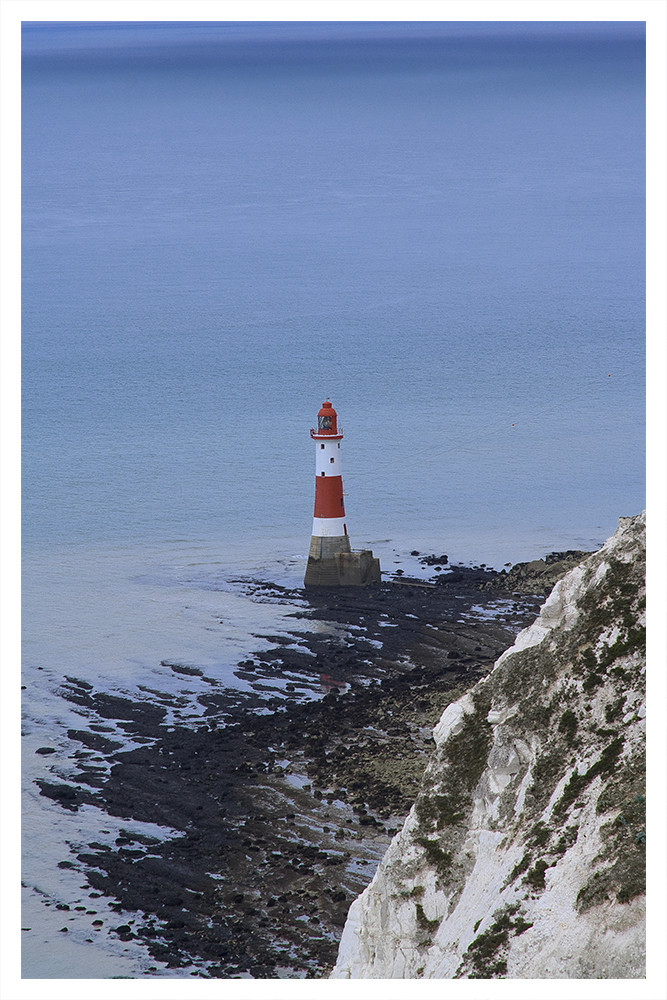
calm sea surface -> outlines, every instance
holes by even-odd
[[[132,695],[139,683],[187,692],[183,718],[197,716],[198,680],[166,673],[160,661],[177,659],[240,686],[232,671],[238,659],[263,643],[252,635],[287,628],[289,606],[257,602],[243,581],[255,577],[295,586],[302,580],[312,519],[314,450],[308,431],[324,398],[330,396],[343,424],[346,509],[353,546],[372,545],[387,571],[416,568],[409,551],[447,552],[450,560],[501,565],[564,548],[595,548],[615,529],[617,518],[644,507],[644,46],[640,23],[630,25],[134,24],[26,24],[23,33],[23,463],[25,782],[30,834],[26,847],[25,975],[40,978],[100,975],[140,975],[146,964],[141,952],[58,932],[63,918],[43,905],[79,892],[80,875],[56,868],[72,838],[97,837],[103,819],[88,807],[72,815],[37,794],[34,777],[68,774],[68,728],[81,728],[82,718],[57,695],[65,674]],[[33,752],[46,743],[58,752],[46,758]]]

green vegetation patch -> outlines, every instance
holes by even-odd
[[[472,802],[472,794],[486,766],[491,742],[491,726],[486,720],[486,713],[475,712],[465,717],[462,730],[448,739],[443,749],[443,756],[450,766],[446,768],[445,777],[448,791],[444,794],[431,792],[428,785],[420,793],[415,803],[415,809],[420,826],[424,831],[440,830],[446,827],[459,825],[464,822]]]
[[[548,867],[552,867],[546,861],[539,859],[531,869],[527,873],[523,881],[537,891],[545,888],[545,873]]]
[[[599,814],[622,808],[628,801],[638,798],[645,802],[646,761],[644,751],[633,760],[625,763],[623,767],[611,775],[609,780],[599,796],[596,811]]]
[[[623,713],[626,700],[626,695],[624,692],[620,697],[606,705],[604,711],[605,717],[605,721],[609,724],[616,722],[620,719]]]
[[[450,877],[452,873],[453,852],[464,833],[472,805],[472,794],[486,768],[491,745],[492,727],[487,721],[489,700],[478,697],[473,712],[465,716],[460,731],[449,737],[439,750],[442,769],[441,781],[448,791],[443,793],[433,790],[428,781],[424,782],[415,803],[415,811],[418,823],[416,841],[423,849],[428,863],[434,867],[440,876]]]
[[[636,610],[640,597],[635,562],[626,562],[612,557],[609,561],[609,568],[597,587],[587,592],[580,600],[580,608],[586,612],[590,619],[601,631],[612,626],[620,620],[629,628],[636,619]]]
[[[598,656],[598,668],[604,670],[617,659],[639,652],[645,652],[646,646],[646,630],[644,626],[633,623],[625,626],[625,633],[618,636],[613,644],[604,648]]]
[[[563,733],[567,743],[571,746],[573,745],[575,736],[578,728],[578,721],[576,715],[571,709],[567,709],[562,715],[558,726],[559,732]]]
[[[615,766],[624,744],[623,736],[619,736],[609,744],[602,752],[598,761],[582,774],[574,770],[560,798],[553,809],[554,816],[557,820],[562,817],[581,793],[591,782],[598,775],[604,776],[609,775]]]
[[[599,864],[609,866],[595,872],[579,892],[576,903],[577,909],[582,912],[611,898],[615,898],[617,902],[625,903],[646,892],[646,801],[643,792],[644,779],[640,767],[627,768],[626,781],[617,780],[607,788],[598,801],[598,813],[610,808],[620,808],[617,818],[601,827],[601,834],[605,842],[605,848],[597,860]],[[619,793],[624,786],[626,794],[619,803]]]
[[[505,882],[504,887],[514,882],[523,874],[527,873],[523,881],[535,891],[539,891],[545,888],[545,873],[547,868],[555,865],[558,861],[576,841],[578,836],[578,827],[570,826],[562,830],[557,842],[548,850],[544,851],[552,837],[558,833],[558,828],[551,832],[542,821],[536,823],[530,832],[526,842],[527,849],[521,859],[514,868]],[[545,854],[552,859],[549,863],[541,857],[535,860],[538,853]]]
[[[530,846],[545,847],[550,838],[550,833],[548,829],[542,821],[538,821],[533,827],[530,832],[527,842]]]
[[[546,663],[542,656],[540,646],[535,646],[514,653],[504,666],[502,677],[502,696],[510,703],[522,700],[525,707],[529,709],[537,692],[541,692],[543,678],[546,676]]]
[[[415,841],[423,848],[428,863],[441,875],[446,877],[450,874],[452,865],[452,853],[446,850],[440,845],[439,841],[423,836],[418,836]]]
[[[521,859],[513,869],[510,874],[509,878],[505,884],[509,884],[513,882],[529,868],[532,860],[532,855],[530,851],[526,851]]]
[[[431,829],[434,825],[437,831],[447,826],[459,825],[464,821],[465,815],[460,798],[450,794],[437,794],[429,795],[422,792],[418,797],[415,804],[415,809],[420,826]]]
[[[524,915],[520,910],[519,904],[515,904],[493,914],[493,924],[473,941],[464,954],[454,978],[504,978],[507,973],[507,956],[509,949],[510,938],[521,934],[533,925],[524,919]]]
[[[562,857],[577,841],[579,829],[577,826],[570,826],[565,829],[557,842],[552,849],[551,853],[558,858]]]
[[[645,649],[645,628],[638,623],[638,618],[645,607],[644,580],[638,576],[638,570],[643,564],[635,561],[627,562],[611,558],[608,570],[598,587],[586,593],[580,601],[580,607],[587,617],[591,642],[594,644],[602,633],[616,626],[621,630],[613,644],[604,647],[596,657],[592,649],[585,650],[580,659],[580,665],[588,672],[605,673],[608,667],[617,659]]]
[[[634,845],[628,845],[626,852],[615,861],[611,868],[594,874],[578,893],[576,905],[579,912],[584,912],[594,906],[614,897],[618,903],[626,903],[646,892],[645,840]]]
[[[417,925],[423,930],[426,931],[430,934],[434,933],[440,925],[442,918],[430,919],[426,917],[422,904],[418,902],[415,905]]]
[[[457,784],[470,793],[474,790],[487,764],[492,738],[492,728],[486,718],[490,705],[490,701],[477,698],[474,712],[465,716],[461,730],[447,740],[444,749],[445,756],[454,767]]]
[[[550,744],[543,747],[533,767],[531,784],[526,793],[526,805],[535,813],[540,813],[550,798],[553,790],[563,772],[563,768],[567,765],[568,755],[560,739],[554,738]]]

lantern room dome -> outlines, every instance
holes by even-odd
[[[319,411],[317,417],[317,431],[311,431],[311,435],[317,437],[342,437],[342,432],[338,431],[337,420],[337,414],[330,401],[326,400]]]

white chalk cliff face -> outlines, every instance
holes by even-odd
[[[645,976],[645,786],[644,782],[645,676],[645,517],[621,518],[616,534],[558,582],[535,621],[499,659],[491,672],[466,695],[447,707],[433,733],[436,745],[419,794],[401,832],[393,840],[371,884],[350,908],[332,978],[632,978]]]

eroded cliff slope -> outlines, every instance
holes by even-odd
[[[616,534],[558,582],[535,621],[498,660],[490,674],[446,709],[434,731],[436,747],[405,825],[393,840],[371,884],[350,908],[332,978],[631,978],[645,975],[645,775],[644,752],[645,688],[645,517],[621,518]]]

